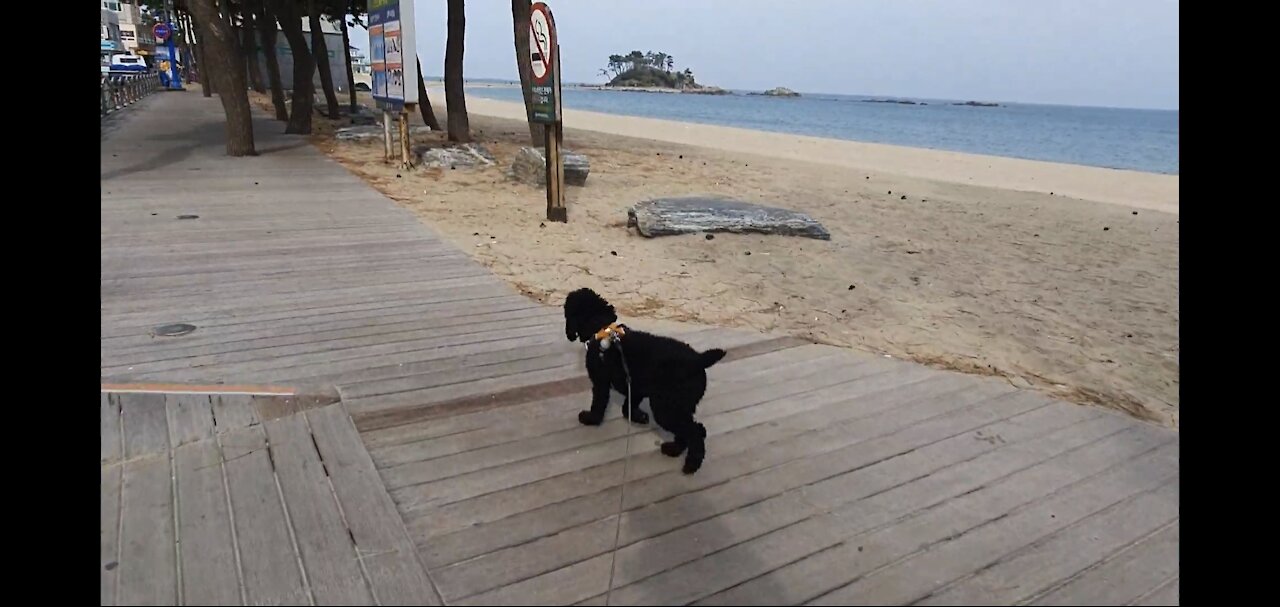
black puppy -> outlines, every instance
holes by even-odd
[[[603,419],[611,388],[627,396],[629,374],[631,395],[622,405],[623,414],[636,423],[648,423],[648,416],[637,405],[647,397],[657,423],[675,436],[674,440],[660,445],[663,454],[676,458],[687,451],[683,472],[690,475],[699,469],[705,456],[705,427],[694,419],[697,405],[705,393],[707,382],[706,371],[726,355],[725,350],[715,349],[699,352],[684,342],[622,327],[623,336],[602,341],[597,335],[617,322],[614,307],[592,290],[584,288],[570,293],[564,304],[567,339],[586,343],[586,367],[593,387],[591,409],[579,413],[579,421],[586,425],[599,425]]]

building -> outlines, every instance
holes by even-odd
[[[352,45],[350,49],[350,59],[354,84],[357,91],[371,91],[372,75],[371,65],[367,58],[360,51],[360,49]]]
[[[124,48],[121,38],[121,31],[116,13],[103,7],[100,11],[101,15],[100,26],[100,65],[104,72],[109,69],[111,55],[123,52]]]
[[[333,78],[335,92],[346,92],[348,87],[341,31],[338,25],[321,18],[321,29],[324,35],[328,54],[327,58]],[[277,31],[275,53],[276,53],[283,86],[287,91],[292,89],[292,76],[293,64],[292,53],[283,32]],[[265,59],[263,54],[267,49],[262,48],[260,33],[256,31],[250,32],[258,40],[258,69],[263,82],[267,82]],[[303,29],[309,49],[311,42],[311,30],[308,18],[302,18]],[[313,77],[316,92],[320,95],[321,87],[318,70]],[[242,43],[244,40],[244,31],[240,30]]]
[[[148,14],[143,12],[138,3],[126,2],[115,0],[101,0],[100,4],[103,9],[113,12],[116,16],[120,33],[120,39],[123,44],[124,50],[150,60],[154,53],[156,43],[152,29],[155,20]]]

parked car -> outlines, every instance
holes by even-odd
[[[110,71],[115,72],[147,72],[149,68],[141,57],[130,54],[117,54],[111,56]]]

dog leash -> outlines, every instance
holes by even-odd
[[[626,360],[625,354],[619,338],[625,334],[625,330],[613,330],[614,324],[601,332],[607,332],[606,339],[617,345],[620,359],[626,376],[628,412],[622,416],[626,426],[624,464],[615,524],[615,536],[611,559],[610,574],[605,606],[611,605],[611,596],[614,585],[616,573],[616,559],[620,537],[621,519],[625,503],[625,491],[628,474],[631,428],[632,424],[630,418],[639,405],[632,399],[631,376]]]

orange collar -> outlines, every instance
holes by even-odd
[[[602,329],[595,334],[594,338],[598,341],[604,340],[612,337],[615,339],[625,336],[626,332],[625,326],[615,322]]]

